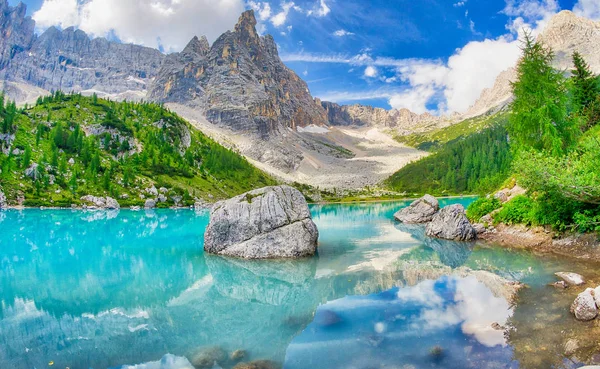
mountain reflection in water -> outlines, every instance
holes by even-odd
[[[218,346],[229,352],[240,349],[249,353],[244,360],[270,359],[285,364],[285,368],[366,368],[383,365],[394,368],[515,366],[514,349],[505,341],[503,331],[492,328],[492,324],[505,325],[512,311],[499,279],[522,280],[531,285],[543,285],[551,276],[541,260],[524,253],[424,238],[423,227],[407,227],[392,221],[392,214],[407,203],[377,204],[315,206],[311,209],[321,234],[318,257],[291,261],[248,261],[203,255],[203,233],[208,221],[207,212],[177,211],[134,212],[8,211],[0,214],[0,368],[44,368],[52,361],[55,368],[117,368],[126,363],[137,369],[176,369],[190,367],[186,357],[199,349]],[[221,366],[226,369],[235,363],[227,362]]]

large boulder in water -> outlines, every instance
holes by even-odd
[[[427,226],[426,231],[427,236],[459,241],[471,241],[477,238],[477,232],[466,217],[464,207],[459,204],[453,204],[455,205],[446,206],[435,215],[432,220]]]
[[[407,207],[397,212],[394,216],[394,218],[401,222],[409,224],[417,224],[430,222],[439,209],[439,204],[437,199],[430,195],[425,195],[425,196],[415,201]]]
[[[575,316],[577,320],[585,321],[589,321],[595,319],[598,315],[598,311],[597,306],[595,300],[595,292],[592,288],[588,288],[583,292],[579,294],[571,306],[570,310]]]
[[[206,230],[204,248],[206,252],[216,254],[251,259],[286,258],[296,258],[314,255],[317,249],[318,231],[313,221],[305,198],[298,190],[288,186],[278,186],[258,189],[225,201],[219,202],[212,208],[210,222]]]

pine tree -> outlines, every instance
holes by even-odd
[[[27,168],[30,166],[32,153],[31,149],[28,145],[25,149],[23,159],[23,168]]]
[[[526,34],[522,49],[523,53],[517,67],[517,81],[512,83],[514,98],[512,105],[512,112],[509,122],[509,129],[512,145],[517,151],[525,149],[533,149],[555,155],[563,154],[572,144],[575,138],[574,124],[567,120],[567,99],[565,79],[560,72],[554,69],[551,64],[554,58],[553,50],[534,40],[530,34]]]
[[[596,77],[592,72],[589,66],[580,53],[574,51],[573,56],[573,63],[575,68],[572,71],[573,90],[574,110],[579,113],[583,112],[591,103],[595,101],[600,92]]]

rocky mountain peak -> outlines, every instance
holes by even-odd
[[[256,30],[257,21],[253,10],[249,10],[242,13],[235,27],[235,33],[239,35],[240,40],[241,40],[247,45],[251,43],[259,43],[260,38]]]
[[[188,54],[205,56],[210,50],[210,46],[206,37],[204,35],[200,38],[199,39],[196,35],[187,45],[182,52],[184,54]]]

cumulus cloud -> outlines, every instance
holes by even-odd
[[[597,0],[579,0],[575,6],[574,6],[573,10],[577,15],[589,18],[597,21],[600,20],[600,2]]]
[[[364,72],[364,76],[369,78],[373,78],[377,77],[378,73],[378,71],[375,67],[371,66],[367,66],[369,67],[366,67]]]
[[[206,35],[209,40],[213,41],[226,30],[233,28],[239,16],[246,9],[243,0],[156,0],[150,1],[128,0],[90,0],[83,2],[76,0],[44,0],[40,9],[32,15],[41,30],[53,26],[65,27],[74,26],[93,36],[99,37],[113,34],[126,43],[132,43],[164,49],[166,51],[180,51],[194,35]]]
[[[552,17],[558,12],[560,8],[556,0],[526,0],[522,1],[512,0],[507,0],[503,13],[512,18],[509,22],[506,27],[511,33],[521,35],[525,30],[535,36],[540,33]]]

